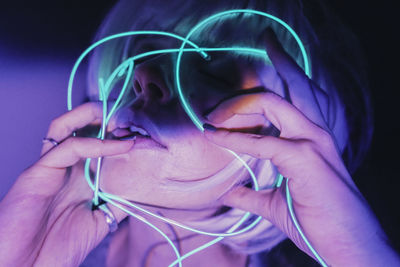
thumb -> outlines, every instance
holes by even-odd
[[[221,200],[224,205],[250,212],[257,215],[261,216],[267,220],[271,220],[271,209],[275,191],[270,189],[269,190],[255,191],[246,187],[238,187],[221,196]]]

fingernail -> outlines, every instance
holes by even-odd
[[[213,132],[217,131],[217,128],[214,126],[210,124],[206,123],[204,123],[203,126],[204,129],[209,131]]]

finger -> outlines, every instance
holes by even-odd
[[[318,107],[319,113],[324,123],[322,124],[315,122],[319,125],[326,130],[330,128],[328,127],[329,123],[329,108],[330,102],[328,94],[318,86],[315,82],[311,81],[310,80],[312,91],[314,94]],[[297,99],[296,102],[300,102]]]
[[[58,142],[60,142],[69,136],[75,131],[88,125],[96,123],[100,124],[102,120],[102,106],[100,102],[89,102],[85,103],[58,117],[51,122],[47,135],[48,138],[52,138]],[[45,143],[42,149],[41,155],[45,154],[49,149],[53,148],[53,144]]]
[[[83,158],[97,158],[99,157],[116,155],[128,152],[134,144],[133,140],[122,141],[116,140],[101,140],[96,138],[70,137],[42,157],[38,162],[38,164],[44,166],[52,168],[65,168],[73,165]]]
[[[312,121],[327,130],[327,117],[328,95],[311,80],[284,49],[278,40],[275,34],[271,28],[269,28],[264,32],[265,40],[266,50],[275,68],[281,77],[286,83],[288,85],[291,102],[305,114]]]
[[[255,191],[251,189],[244,187],[237,187],[225,194],[220,199],[223,205],[231,207],[236,208],[261,216],[270,221],[271,221],[270,211],[271,203],[273,200],[273,191],[271,190]]]
[[[204,132],[206,138],[212,142],[218,145],[229,149],[235,152],[239,153],[243,153],[259,159],[268,159],[278,166],[281,161],[280,155],[284,155],[290,153],[290,150],[293,149],[293,145],[291,141],[272,136],[266,136],[247,133],[236,132],[232,132],[223,129],[219,129],[213,132],[206,129]]]
[[[284,49],[278,40],[274,32],[271,28],[267,28],[264,33],[264,39],[266,47],[266,51],[272,63],[279,75],[283,78],[290,88],[297,85],[302,87],[308,85],[308,78],[304,72]]]
[[[281,137],[290,138],[303,136],[307,136],[314,130],[315,126],[303,113],[280,96],[273,93],[259,93],[255,94],[250,94],[237,96],[221,103],[214,111],[207,116],[207,119],[214,124],[218,124],[230,118],[236,114],[261,114],[281,131]]]

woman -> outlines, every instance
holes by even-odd
[[[224,148],[249,155],[249,164],[254,168],[262,186],[269,189],[277,171],[290,179],[289,185],[297,218],[314,248],[329,265],[394,265],[399,263],[398,256],[386,243],[385,236],[368,206],[354,184],[341,158],[343,152],[349,168],[356,166],[364,146],[368,145],[368,133],[362,144],[356,144],[348,137],[353,134],[349,113],[345,114],[346,99],[340,74],[330,73],[310,26],[295,1],[258,1],[228,5],[222,1],[214,3],[173,2],[151,1],[141,5],[122,0],[110,14],[100,32],[98,38],[122,31],[147,29],[168,30],[183,35],[202,18],[219,11],[234,8],[251,8],[275,14],[293,26],[310,50],[314,81],[309,80],[300,67],[301,62],[291,40],[279,27],[257,20],[246,21],[246,17],[237,17],[232,21],[251,26],[238,33],[236,24],[228,22],[216,30],[208,29],[208,39],[203,43],[204,33],[194,37],[193,42],[215,46],[220,42],[218,35],[227,46],[246,39],[255,46],[264,46],[272,62],[269,66],[254,59],[217,53],[212,53],[209,65],[194,55],[186,55],[184,63],[196,67],[184,69],[183,83],[191,85],[186,92],[197,112],[203,114],[209,124],[203,135],[192,124],[179,103],[171,76],[174,62],[174,54],[147,58],[137,64],[131,94],[108,126],[109,140],[101,141],[92,137],[71,137],[72,132],[101,121],[101,104],[92,102],[84,104],[54,120],[50,126],[40,160],[22,173],[0,205],[0,221],[4,227],[0,231],[1,248],[0,265],[78,266],[108,234],[109,227],[101,211],[91,209],[92,194],[83,177],[83,158],[105,157],[101,173],[101,189],[141,204],[151,211],[201,229],[219,232],[236,222],[246,210],[266,218],[259,226],[245,235],[229,238],[184,260],[187,266],[234,266],[257,265],[256,260],[246,255],[269,249],[288,236],[305,253],[312,255],[294,227],[287,209],[283,187],[256,192],[240,185],[248,185],[247,173],[233,164],[233,158]],[[107,204],[118,223],[124,220],[108,245],[106,266],[165,266],[176,260],[173,251],[155,231],[133,219],[125,220],[127,214]],[[122,40],[97,51],[91,62],[88,96],[93,100],[97,99],[98,77],[107,77],[122,59],[144,51],[178,46],[178,41],[152,38]],[[166,224],[140,213],[176,242],[182,255],[213,239]],[[151,136],[122,141],[123,137],[132,137],[130,126]],[[268,25],[274,30],[264,31]],[[274,126],[265,127],[270,121]]]

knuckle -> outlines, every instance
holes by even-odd
[[[49,128],[52,129],[56,129],[60,127],[61,121],[61,116],[57,117],[50,122],[50,124]]]
[[[329,132],[321,128],[316,131],[314,139],[315,139],[316,143],[317,143],[322,147],[326,148],[330,148],[335,146],[333,137],[331,135]]]
[[[62,128],[65,133],[70,133],[74,132],[77,128],[76,127],[72,127],[68,125],[64,124],[61,126],[59,127],[63,127]]]
[[[281,104],[287,101],[284,98],[277,94],[272,92],[267,92],[266,94],[265,92],[264,101],[265,101],[269,103],[276,104]]]
[[[251,149],[253,151],[253,155],[257,158],[261,159],[265,158],[264,152],[263,149],[264,146],[262,142],[266,136],[259,135],[253,134],[249,134],[248,137],[249,143],[248,141],[249,149]]]
[[[60,130],[64,131],[69,132],[75,131],[76,130],[70,127],[64,123],[64,114],[52,120],[49,127],[49,131],[55,132],[56,130],[57,132]]]
[[[322,143],[331,143],[332,139],[331,135],[325,130],[322,129],[318,132],[317,137]]]
[[[315,144],[310,140],[302,140],[297,142],[297,145],[296,150],[298,154],[299,152],[299,156],[304,157],[308,157],[315,153]]]

